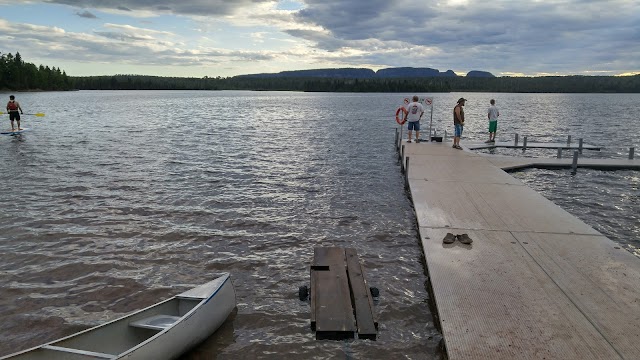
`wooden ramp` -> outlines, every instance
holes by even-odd
[[[316,339],[347,339],[356,337],[364,339],[376,340],[377,332],[377,325],[373,313],[373,300],[355,249],[332,247],[319,247],[314,249],[314,257],[311,267],[311,326],[316,332]]]
[[[409,158],[407,178],[417,218],[431,286],[448,357],[452,360],[465,359],[640,359],[640,260],[584,223],[506,173],[484,156],[454,149],[447,143],[405,144],[404,155]],[[457,241],[451,244],[443,244],[443,239],[448,232],[454,235],[468,234],[473,241],[469,246]]]

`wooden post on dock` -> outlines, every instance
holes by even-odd
[[[396,126],[395,133],[395,141],[396,151],[398,148],[398,140],[399,132],[397,127]]]
[[[560,159],[562,158],[562,149],[560,146],[557,150],[557,158]]]
[[[523,150],[526,150],[527,144],[527,136],[524,136],[523,139]]]
[[[518,139],[519,135],[516,133],[515,135],[514,146],[518,146]]]
[[[577,172],[577,165],[579,153],[579,151],[574,151],[572,165],[572,174],[576,174]]]
[[[401,146],[400,159],[401,162],[404,158],[405,145],[403,143]],[[402,165],[401,166],[401,170],[404,171],[404,169]]]
[[[571,137],[572,139],[571,135],[568,135],[567,142],[567,146],[570,146],[571,142]]]
[[[447,141],[447,132],[445,128],[444,133],[444,139],[443,139],[446,144]]]
[[[629,159],[632,160],[634,159],[634,152],[635,148],[634,147],[630,147],[629,150]]]
[[[583,138],[579,138],[579,153],[582,154],[583,146]]]
[[[406,157],[406,161],[404,169],[405,187],[408,188],[409,186],[408,171],[409,173],[409,163],[410,157]]]

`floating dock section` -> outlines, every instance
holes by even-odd
[[[415,209],[439,326],[442,332],[448,359],[640,359],[640,260],[586,224],[508,174],[486,156],[452,148],[450,143],[402,143],[402,165]],[[448,245],[442,242],[448,233],[454,236],[466,234],[474,242],[465,244],[457,240]]]
[[[310,288],[311,320],[311,327],[316,333],[316,339],[331,339],[336,340],[357,338],[375,340],[377,336],[377,324],[373,312],[373,299],[366,281],[362,267],[355,249],[334,247],[316,247],[314,251],[314,258],[311,265],[311,284]]]

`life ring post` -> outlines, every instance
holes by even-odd
[[[397,123],[400,125],[404,125],[405,121],[406,123],[405,116],[408,112],[403,106],[401,106],[396,110],[396,114],[395,118]],[[401,116],[399,115],[402,114]]]

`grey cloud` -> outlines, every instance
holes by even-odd
[[[111,39],[122,41],[132,41],[138,40],[142,41],[151,39],[149,37],[133,35],[134,34],[129,34],[118,32],[106,32],[96,31],[95,34],[106,38]]]
[[[97,19],[97,16],[96,16],[90,12],[85,10],[86,11],[81,12],[77,12],[76,15],[78,15],[80,17],[92,19]]]
[[[348,46],[363,50],[363,40],[376,39],[383,42],[402,41],[409,45],[435,48],[440,51],[427,54],[405,52],[392,56],[372,51],[367,55],[356,57],[356,61],[392,66],[428,66],[445,69],[452,68],[461,71],[477,68],[485,69],[499,74],[500,71],[533,73],[558,71],[570,72],[574,69],[609,69],[609,64],[616,64],[618,70],[640,69],[640,61],[637,56],[640,18],[640,3],[621,0],[602,1],[572,0],[563,2],[485,1],[471,0],[465,5],[446,7],[446,1],[425,3],[403,1],[325,0],[306,0],[307,8],[297,13],[298,22],[318,25],[327,30],[329,34],[316,34],[300,31],[287,31],[290,35],[313,41],[318,49],[334,52],[337,47]],[[353,60],[345,57],[344,62]],[[629,39],[622,43],[619,39]]]
[[[292,36],[315,42],[317,47],[318,47],[328,51],[335,51],[348,45],[347,41],[339,39],[318,31],[310,30],[290,29],[292,30],[285,30],[285,32]]]
[[[149,11],[170,12],[174,14],[187,15],[228,15],[243,7],[254,6],[259,3],[269,3],[273,0],[236,0],[232,1],[224,0],[187,0],[183,1],[165,0],[124,0],[120,1],[100,0],[45,0],[45,2],[57,4],[61,4],[81,8],[114,9],[128,11]]]

